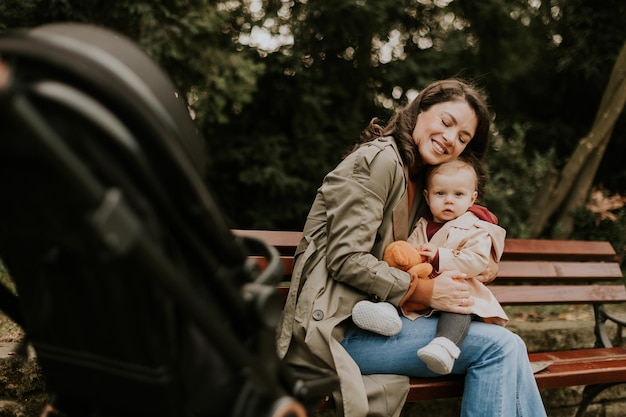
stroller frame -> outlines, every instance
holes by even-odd
[[[107,29],[77,24],[57,24],[8,33],[0,37],[0,119],[7,128],[0,138],[0,157],[7,162],[0,169],[0,186],[11,198],[0,210],[0,255],[15,281],[19,298],[0,286],[0,307],[23,328],[34,347],[58,409],[70,417],[150,414],[156,416],[302,416],[311,413],[320,397],[336,387],[336,376],[289,368],[275,356],[274,331],[282,306],[275,287],[283,272],[277,250],[261,241],[232,235],[202,178],[204,166],[202,142],[182,99],[166,75],[134,43]],[[264,256],[269,264],[262,272],[247,256],[252,253]]]

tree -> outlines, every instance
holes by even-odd
[[[256,62],[245,52],[237,51],[231,40],[231,36],[223,31],[232,15],[218,7],[218,2],[207,0],[156,0],[152,1],[60,0],[41,1],[33,0],[3,0],[0,4],[0,32],[10,29],[29,27],[55,22],[72,22],[87,23],[106,27],[125,35],[139,44],[170,76],[180,91],[188,96],[191,109],[200,124],[213,124],[226,123],[235,109],[240,108],[251,100],[257,85],[256,81],[263,68],[262,63]]]
[[[554,157],[554,168],[560,171],[591,124],[618,50],[626,38],[626,6],[622,0],[552,0],[548,2],[521,0],[391,0],[375,2],[352,0],[329,2],[258,0],[213,1],[209,0],[104,1],[53,0],[40,7],[41,0],[6,0],[0,4],[0,26],[30,26],[48,22],[70,20],[102,24],[130,36],[149,52],[188,96],[198,126],[206,140],[208,164],[207,180],[224,209],[231,227],[252,228],[300,229],[321,179],[357,141],[360,131],[374,116],[385,119],[431,80],[458,75],[475,81],[487,91],[495,118],[495,142],[489,158],[490,172],[504,192],[492,193],[503,201],[489,203],[507,213],[501,220],[513,225],[529,219],[531,195],[547,162],[536,155]],[[626,117],[618,118],[595,182],[619,190],[626,181],[626,172],[620,159],[626,147]],[[527,204],[521,204],[518,189],[522,183]],[[258,34],[273,43],[260,43]],[[502,150],[513,145],[512,153]]]
[[[616,61],[594,122],[590,132],[580,140],[574,152],[559,174],[554,171],[546,178],[544,186],[538,194],[534,207],[530,214],[527,224],[531,226],[531,235],[535,237],[539,236],[552,216],[556,216],[552,236],[556,238],[568,238],[573,228],[575,211],[584,205],[588,199],[599,164],[603,157],[613,132],[617,120],[623,110],[626,99],[626,42],[625,42]]]
[[[357,140],[360,132],[372,117],[388,118],[396,107],[404,104],[420,88],[435,79],[458,74],[458,54],[471,46],[469,23],[462,18],[460,9],[434,2],[394,0],[383,2],[344,1],[340,2],[304,2],[282,3],[280,9],[271,9],[275,2],[265,2],[266,10],[262,18],[241,19],[250,23],[233,27],[233,33],[249,33],[261,27],[275,35],[286,25],[294,41],[272,51],[260,51],[259,56],[266,68],[254,100],[225,126],[209,126],[205,132],[212,157],[210,179],[236,227],[301,228],[311,202],[324,174],[332,168]]]

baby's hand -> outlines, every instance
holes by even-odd
[[[421,256],[425,257],[428,261],[432,261],[436,254],[438,249],[437,247],[431,244],[427,243],[426,243],[418,247],[418,252],[419,252]]]
[[[490,263],[483,272],[476,276],[474,278],[481,282],[485,284],[489,283],[495,279],[499,270],[499,267],[497,263],[490,258]]]

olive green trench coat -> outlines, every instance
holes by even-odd
[[[339,414],[348,417],[379,416],[399,416],[408,392],[408,376],[384,375],[362,376],[356,364],[340,344],[354,304],[363,299],[374,296],[397,305],[408,289],[410,277],[407,273],[391,267],[381,260],[384,248],[394,240],[406,239],[424,205],[421,192],[416,192],[416,199],[409,214],[407,186],[408,172],[399,155],[395,142],[392,138],[381,138],[364,145],[349,155],[325,177],[307,218],[302,239],[296,251],[291,285],[278,331],[277,347],[279,356],[294,364],[333,370],[337,372],[340,380],[340,392],[334,394]],[[422,191],[422,184],[418,184],[416,189]]]

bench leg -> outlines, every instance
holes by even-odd
[[[576,414],[575,413],[575,417],[583,417],[588,407],[591,403],[600,393],[606,389],[621,383],[606,383],[608,384],[603,384],[589,385],[585,386],[582,395],[582,399]]]

